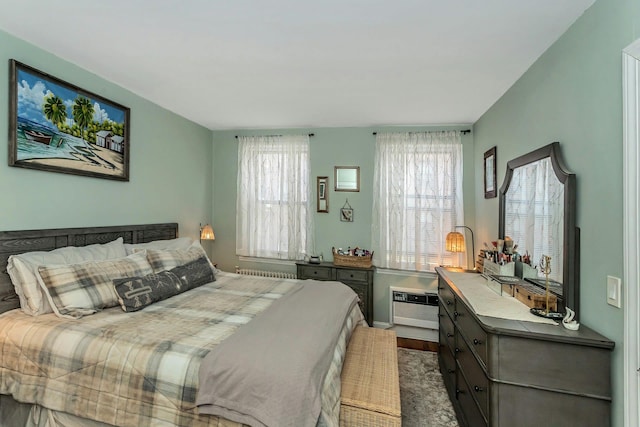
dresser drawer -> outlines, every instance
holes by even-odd
[[[328,268],[316,266],[298,266],[298,279],[306,279],[329,280],[333,280],[331,276],[332,269]]]
[[[464,378],[460,370],[456,370],[456,397],[461,408],[465,419],[469,427],[487,427],[487,421],[482,413],[479,409],[473,397],[471,389]]]
[[[455,327],[452,320],[450,318],[446,313],[444,309],[441,304],[441,308],[440,306],[442,316],[439,317],[440,335],[441,333],[440,342],[442,343],[446,343],[446,346],[450,348],[452,352],[455,347]]]
[[[357,282],[368,283],[368,271],[351,270],[341,269],[336,269],[336,280],[344,282]]]
[[[453,348],[447,348],[445,344],[441,344],[439,351],[439,365],[441,374],[445,385],[450,396],[454,395],[455,391],[455,383],[456,363],[453,354],[452,355]],[[444,342],[441,335],[441,342]]]
[[[441,279],[439,279],[438,290],[439,300],[451,317],[453,317],[455,309],[455,297],[453,292],[447,284]]]
[[[469,392],[477,403],[485,418],[489,419],[489,404],[488,393],[489,382],[485,373],[474,356],[473,352],[467,344],[465,340],[461,339],[459,333],[456,338],[456,355],[458,362],[459,368],[462,372],[466,380],[469,387]]]
[[[455,307],[457,315],[454,318],[458,324],[459,329],[458,332],[464,336],[469,344],[478,355],[485,365],[487,366],[487,333],[482,329],[473,316],[467,309],[464,304],[457,302]]]

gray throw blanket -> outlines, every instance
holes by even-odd
[[[199,373],[199,388],[196,404],[200,413],[216,415],[252,426],[315,426],[321,411],[321,391],[333,354],[339,334],[348,315],[357,302],[357,295],[343,283],[307,280],[294,290],[282,297],[210,352],[202,361]]]

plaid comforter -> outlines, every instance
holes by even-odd
[[[235,426],[239,424],[207,415],[199,415],[195,407],[200,363],[210,350],[298,284],[297,280],[255,278],[224,273],[217,276],[217,281],[152,305],[139,312],[126,313],[117,307],[78,320],[62,319],[52,314],[31,317],[16,309],[0,316],[0,394],[11,394],[18,401],[38,404],[50,409],[119,426],[175,425],[180,426]],[[340,392],[339,377],[348,339],[352,330],[362,317],[357,305],[343,328],[323,389],[320,425],[331,425],[337,420]]]

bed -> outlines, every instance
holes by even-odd
[[[0,232],[0,421],[0,425],[59,426],[145,426],[149,425],[218,426],[259,425],[263,413],[237,416],[235,406],[211,410],[204,398],[203,388],[251,402],[254,392],[262,387],[268,390],[291,370],[275,366],[283,356],[277,349],[284,349],[286,353],[304,353],[301,348],[313,353],[327,353],[311,368],[316,378],[308,384],[287,378],[282,387],[303,390],[316,387],[317,395],[291,409],[292,397],[271,393],[279,398],[269,400],[265,411],[286,412],[293,418],[298,407],[320,409],[312,425],[337,425],[340,408],[340,374],[351,332],[364,320],[357,304],[342,302],[344,316],[326,316],[325,312],[312,313],[312,308],[304,306],[306,299],[318,303],[324,296],[327,282],[314,285],[313,281],[248,277],[216,271],[212,281],[202,283],[203,260],[166,263],[167,254],[185,254],[187,249],[157,249],[153,244],[158,241],[177,241],[177,223],[126,226]],[[139,289],[130,287],[132,283],[145,283],[138,273],[113,281],[120,297],[118,306],[88,311],[78,300],[79,285],[68,295],[62,286],[51,286],[49,299],[55,312],[33,316],[22,311],[33,301],[26,299],[23,290],[18,296],[7,270],[9,256],[74,246],[81,247],[107,246],[118,240],[134,249],[127,259],[146,258],[153,266],[153,272],[144,276],[181,277],[177,271],[191,276],[198,285],[135,308]],[[69,270],[81,264],[39,266],[40,273],[47,283],[68,280]],[[254,363],[257,353],[263,364],[253,371],[244,368]],[[209,373],[204,367],[225,366],[224,372]],[[239,371],[244,377],[220,377],[230,371]],[[209,383],[225,378],[229,391],[219,382],[212,389]],[[335,283],[336,296],[341,294],[348,287]],[[297,311],[304,311],[304,319],[290,317]],[[236,384],[245,384],[247,388],[238,390]],[[248,346],[244,334],[253,340]],[[340,318],[327,323],[326,317]],[[337,299],[349,300],[351,295]],[[197,264],[201,270],[189,267]]]

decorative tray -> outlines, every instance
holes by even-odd
[[[514,276],[496,275],[490,275],[490,278],[502,284],[515,284],[523,282],[521,281],[523,280],[518,277]]]
[[[564,317],[564,313],[550,311],[547,313],[545,309],[535,308],[531,308],[530,311],[533,314],[537,316],[555,320],[562,320]]]

